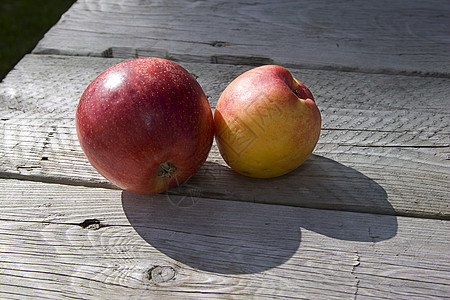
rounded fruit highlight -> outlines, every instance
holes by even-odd
[[[76,111],[76,126],[79,142],[90,163],[102,175],[118,187],[133,192],[147,194],[160,193],[185,181],[197,172],[208,156],[213,141],[214,125],[211,108],[201,87],[191,74],[176,63],[163,59],[147,57],[122,62],[108,69],[91,82],[82,95]]]
[[[219,98],[214,115],[216,141],[221,155],[229,166],[236,171],[246,176],[260,178],[271,178],[286,174],[300,166],[312,153],[318,141],[321,127],[321,116],[312,94],[307,87],[293,77],[289,71],[281,66],[271,65],[264,65],[250,70],[240,75],[228,85]]]

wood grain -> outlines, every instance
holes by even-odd
[[[361,74],[329,71],[291,69],[295,76],[309,86],[315,95],[323,118],[322,134],[314,155],[300,168],[287,176],[269,180],[257,180],[238,175],[227,167],[215,145],[203,168],[187,183],[168,192],[185,196],[188,203],[191,196],[318,208],[449,219],[450,213],[448,203],[450,170],[449,161],[450,136],[449,131],[449,109],[446,103],[449,98],[449,79],[394,75]],[[79,185],[113,187],[90,166],[78,143],[74,125],[74,114],[79,97],[90,81],[101,72],[121,60],[98,58],[30,55],[23,59],[0,85],[0,137],[1,177],[17,178]],[[248,66],[217,65],[189,63],[182,65],[195,75],[207,94],[213,109],[221,92],[232,78],[247,70]]]
[[[448,203],[450,192],[450,58],[450,2],[443,0],[417,1],[326,1],[229,1],[79,0],[0,84],[0,299],[394,299],[448,299],[450,294],[450,208]],[[126,59],[144,56],[164,57],[178,62],[194,75],[204,89],[213,110],[222,91],[234,78],[255,65],[274,63],[288,67],[294,76],[310,88],[322,113],[322,133],[314,153],[303,166],[285,176],[267,181],[239,176],[225,164],[215,144],[203,168],[186,183],[162,194],[150,196],[138,195],[117,189],[91,167],[78,144],[74,123],[74,116],[78,100],[90,81],[107,68]]]
[[[447,250],[449,246],[450,222],[446,221],[366,214],[197,198],[193,207],[176,206],[178,196],[157,195],[145,196],[109,189],[79,187],[8,179],[0,181],[0,196],[2,203],[0,222],[0,299],[56,298],[61,299],[104,299],[109,297],[126,299],[161,298],[175,299],[179,298],[288,299],[353,299],[358,298],[379,299],[388,298],[405,299],[446,298],[450,289],[450,254]]]
[[[147,56],[167,57],[175,61],[254,65],[274,63],[292,67],[301,67],[325,69],[352,70],[371,72],[418,74],[448,77],[450,68],[448,52],[450,48],[450,3],[445,0],[419,1],[354,1],[350,0],[335,2],[325,0],[315,1],[288,1],[270,0],[246,2],[238,2],[218,0],[212,1],[159,1],[79,0],[46,35],[34,49],[34,53],[93,56],[124,58]]]

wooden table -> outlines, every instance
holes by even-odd
[[[0,299],[158,299],[162,298],[261,299],[442,299],[450,297],[450,55],[450,2],[445,0],[411,1],[327,1],[223,1],[79,0],[0,84]],[[90,166],[77,141],[73,117],[79,97],[91,80],[107,68],[126,59],[144,56],[157,56],[174,60],[195,75],[207,95],[213,109],[221,92],[232,79],[255,65],[276,63],[286,67],[312,90],[323,117],[322,133],[314,153],[306,163],[289,175],[268,180],[246,178],[229,169],[214,146],[206,163],[196,176],[186,183],[163,194],[152,196],[135,195],[113,187]]]

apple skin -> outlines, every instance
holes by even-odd
[[[135,193],[148,194],[160,193],[185,181],[197,172],[208,156],[214,136],[214,124],[211,108],[204,92],[194,77],[178,64],[165,59],[146,57],[122,62],[106,70],[90,83],[82,95],[76,111],[76,129],[80,144],[91,165],[102,175],[118,187]]]
[[[215,133],[216,140],[220,153],[228,165],[237,172],[250,177],[261,178],[272,178],[286,174],[300,166],[312,153],[318,141],[321,128],[321,115],[312,94],[307,87],[293,77],[287,69],[276,65],[264,65],[250,70],[240,75],[229,84],[220,96],[214,113]]]

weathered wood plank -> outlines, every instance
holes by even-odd
[[[448,76],[450,68],[448,52],[450,48],[450,2],[443,0],[421,1],[326,1],[287,1],[271,0],[246,2],[224,1],[159,1],[79,0],[46,35],[35,48],[34,53],[101,56],[125,58],[145,56],[166,57],[176,61],[236,64],[259,64],[274,63],[294,67],[300,67],[366,71],[367,72],[406,73]]]
[[[184,298],[283,299],[351,299],[358,298],[376,299],[389,298],[404,299],[447,298],[450,290],[450,257],[449,246],[450,222],[446,221],[367,214],[196,198],[195,205],[188,207],[177,206],[180,196],[168,195],[142,196],[116,190],[0,179],[1,216],[0,223],[0,299],[52,298],[63,299],[123,298],[130,299],[164,297],[170,299]]]
[[[214,198],[377,213],[449,218],[450,210],[448,204],[450,168],[449,163],[450,136],[449,131],[449,79],[408,76],[380,75],[291,69],[296,76],[307,84],[316,96],[323,118],[322,136],[313,156],[301,168],[286,176],[269,180],[255,180],[238,175],[227,167],[214,145],[208,160],[199,173],[183,186],[173,189],[169,193]],[[78,144],[74,124],[74,114],[79,97],[89,82],[102,71],[121,60],[97,58],[31,55],[23,59],[0,85],[0,139],[1,177],[22,178],[44,181],[112,187],[88,163]],[[213,107],[226,84],[249,67],[224,65],[197,64],[182,64],[197,76]]]

